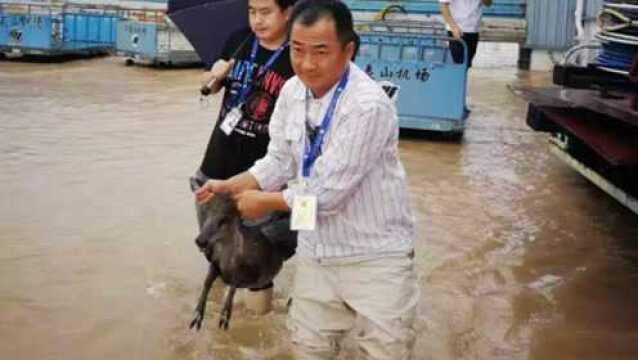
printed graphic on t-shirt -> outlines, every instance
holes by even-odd
[[[262,122],[267,121],[269,106],[274,102],[273,96],[264,91],[258,90],[249,98],[245,105],[246,113],[251,114],[253,119],[258,122]]]
[[[225,97],[221,117],[225,116],[232,106],[236,105],[246,73],[250,71],[249,78],[255,80],[251,84],[250,80],[248,84],[250,90],[244,101],[243,108],[243,117],[236,127],[235,131],[246,136],[254,137],[268,134],[268,121],[274,107],[278,95],[286,80],[283,76],[271,69],[268,70],[257,79],[253,78],[258,75],[261,68],[260,65],[255,66],[248,61],[244,60],[238,60],[235,64],[233,69],[229,77],[231,83],[229,87],[230,95]]]

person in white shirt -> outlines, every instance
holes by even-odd
[[[248,171],[225,181],[210,180],[196,194],[198,201],[205,202],[221,191],[232,193],[244,218],[258,219],[275,210],[292,211],[292,227],[299,229],[295,278],[288,324],[292,337],[296,359],[334,359],[338,355],[341,340],[356,324],[355,339],[367,359],[409,359],[415,333],[413,327],[419,295],[419,288],[414,267],[414,248],[415,226],[409,203],[405,172],[398,155],[398,122],[396,109],[381,87],[351,61],[355,46],[352,16],[347,6],[337,0],[303,0],[296,5],[290,17],[291,63],[296,74],[282,88],[269,125],[271,139],[266,156],[260,160]]]
[[[472,66],[473,61],[479,41],[479,31],[483,6],[491,6],[493,0],[439,0],[441,13],[445,22],[449,35],[457,39],[461,39],[466,43],[467,49],[468,69]],[[460,42],[450,42],[450,50],[453,58],[456,63],[463,63],[464,49]]]

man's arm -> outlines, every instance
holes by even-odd
[[[461,29],[452,16],[451,10],[450,9],[449,2],[445,1],[440,1],[440,10],[443,18],[449,27],[452,33],[454,38],[459,39],[462,37],[463,33],[462,29]]]
[[[235,198],[237,206],[243,217],[251,219],[258,219],[274,211],[291,211],[284,198],[281,188],[294,177],[293,155],[285,139],[286,115],[290,110],[286,97],[291,86],[289,82],[282,88],[270,121],[269,130],[270,140],[266,155],[255,163],[246,173],[242,179],[236,179],[243,191],[236,193]]]
[[[216,94],[222,89],[224,80],[230,72],[234,65],[235,60],[234,57],[236,52],[243,44],[243,42],[239,43],[240,39],[248,39],[247,37],[249,33],[246,34],[242,31],[241,31],[230,34],[226,40],[219,58],[213,65],[210,70],[203,73],[202,78],[202,87],[207,87],[210,91],[211,94]]]
[[[294,154],[291,153],[290,147],[285,135],[286,123],[288,114],[292,111],[292,106],[288,100],[294,90],[295,82],[289,79],[283,87],[277,100],[269,124],[269,132],[270,140],[266,154],[263,158],[259,160],[248,170],[255,180],[261,190],[273,192],[278,191],[289,181],[294,178]]]
[[[259,219],[274,211],[288,212],[290,209],[283,196],[283,192],[267,192],[255,190],[249,190],[237,194],[233,197],[237,203],[237,207],[243,217],[250,219]]]
[[[213,179],[209,180],[200,188],[195,192],[196,200],[200,203],[205,203],[214,197],[215,194],[220,193],[224,193],[237,194],[244,191],[259,189],[259,185],[253,175],[246,171],[230,178],[226,180],[219,180]]]
[[[266,155],[255,163],[252,168],[227,180],[210,180],[202,188],[196,192],[197,201],[201,203],[207,202],[217,193],[223,192],[233,194],[239,209],[243,216],[249,218],[258,218],[272,211],[289,211],[288,204],[284,201],[283,194],[279,191],[287,182],[294,177],[293,154],[291,154],[285,139],[285,116],[290,111],[286,99],[290,86],[287,82],[282,89],[271,118],[269,128],[270,141]]]
[[[223,86],[223,81],[231,70],[234,64],[235,60],[231,59],[227,61],[222,59],[218,59],[212,67],[210,71],[206,72],[202,75],[202,86],[209,88],[211,93],[215,94],[220,91]]]
[[[268,192],[260,191],[259,185],[256,179],[250,172],[246,171],[226,180],[209,180],[199,189],[195,193],[196,198],[199,203],[205,203],[211,200],[217,193],[228,193],[232,194],[234,199],[237,203],[237,207],[243,217],[251,219],[257,219],[262,217],[273,211],[291,211],[284,199],[282,192]]]

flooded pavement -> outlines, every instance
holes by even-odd
[[[223,289],[216,286],[202,332],[187,330],[206,271],[206,263],[193,244],[197,226],[187,180],[199,164],[211,130],[218,98],[203,108],[196,97],[200,70],[163,70],[126,66],[116,57],[55,64],[0,62],[0,359],[290,359],[285,324],[285,302],[294,268],[290,263],[276,281],[276,311],[264,317],[253,317],[239,303],[228,333],[217,329],[219,302]],[[412,200],[419,226],[417,261],[423,289],[417,325],[416,359],[636,359],[638,353],[638,218],[548,153],[546,136],[531,131],[525,124],[526,103],[508,90],[509,83],[549,83],[548,73],[517,73],[515,68],[494,66],[473,70],[470,85],[471,115],[463,142],[457,143],[414,134],[401,138],[400,151],[409,176]]]

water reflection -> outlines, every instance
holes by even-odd
[[[142,67],[125,67],[120,59],[103,58],[51,65],[0,62],[0,290],[0,352],[3,358],[84,359],[290,359],[285,324],[285,305],[294,268],[288,264],[276,283],[276,312],[263,317],[253,317],[239,304],[228,333],[216,329],[221,288],[214,287],[213,301],[201,333],[187,330],[206,271],[206,264],[193,243],[196,227],[187,179],[199,163],[211,129],[218,98],[207,108],[200,108],[197,95],[198,70],[161,71]],[[464,141],[457,143],[420,135],[403,137],[399,148],[408,173],[419,229],[417,260],[424,290],[419,310],[417,352],[419,359],[498,359],[635,358],[638,353],[636,301],[638,225],[635,217],[545,151],[546,137],[530,131],[524,123],[526,104],[509,91],[506,85],[513,81],[540,83],[549,81],[546,73],[517,80],[514,69],[478,69],[472,74],[470,94],[471,116]]]

